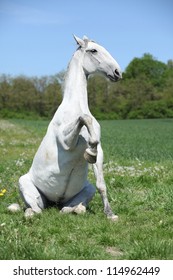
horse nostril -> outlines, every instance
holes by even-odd
[[[120,70],[119,72],[116,68],[114,72],[115,74],[115,76],[117,79],[118,80],[122,79],[122,74]]]
[[[116,68],[115,73],[115,75],[119,77],[121,76],[118,70]]]

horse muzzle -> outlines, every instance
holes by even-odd
[[[119,70],[115,69],[115,72],[114,70],[113,75],[107,75],[107,76],[111,81],[116,82],[120,80],[121,78],[122,80],[122,74]]]

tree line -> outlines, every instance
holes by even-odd
[[[123,74],[123,79],[117,83],[113,83],[99,76],[90,77],[88,83],[88,90],[89,106],[92,114],[98,119],[116,119],[149,118],[173,118],[173,60],[170,60],[166,63],[156,60],[151,54],[145,54],[140,58],[134,58],[128,65]],[[62,86],[65,73],[63,71],[53,76],[35,77],[30,78],[25,76],[12,77],[4,74],[0,76],[0,118],[37,118],[42,117],[50,119],[62,101]]]

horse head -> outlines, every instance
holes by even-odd
[[[79,46],[78,51],[79,51],[83,53],[83,68],[86,74],[87,75],[95,73],[99,73],[103,74],[110,80],[115,82],[121,79],[122,77],[122,73],[119,65],[116,61],[109,53],[106,49],[95,42],[91,40],[89,40],[85,35],[82,40],[76,36],[74,36],[74,37],[76,41]]]

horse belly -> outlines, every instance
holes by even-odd
[[[48,200],[56,202],[67,201],[75,195],[82,189],[87,178],[87,166],[83,164],[84,165],[77,165],[71,169],[68,169],[66,165],[64,168],[64,173],[63,171],[59,172],[55,172],[46,170],[44,170],[44,172],[40,174],[37,172],[37,174],[34,178],[34,183],[37,187],[45,196]]]
[[[65,202],[69,200],[69,199],[73,197],[82,190],[87,179],[88,167],[87,163],[86,162],[82,165],[81,163],[77,165],[72,169],[66,185],[66,187],[64,191],[64,196],[63,194],[62,201]]]
[[[55,147],[51,153],[50,148],[39,153],[35,156],[30,172],[33,181],[35,185],[45,196],[48,199],[55,202],[64,201],[64,202],[71,198],[78,193],[82,189],[87,178],[88,169],[88,165],[83,156],[84,152],[84,148],[81,142],[74,151],[65,151],[60,147],[56,147],[56,153],[55,151]]]

